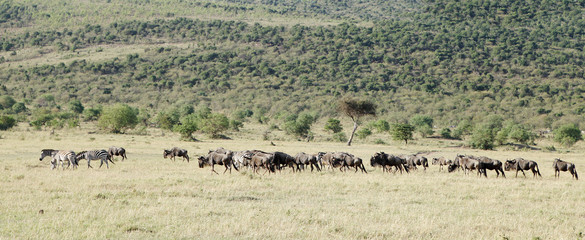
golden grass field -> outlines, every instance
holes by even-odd
[[[274,141],[275,146],[253,134],[255,128],[245,128],[230,140],[211,140],[203,138],[201,142],[181,142],[178,136],[158,129],[149,129],[149,135],[87,134],[93,129],[87,125],[73,130],[35,131],[21,125],[12,131],[0,132],[0,239],[582,239],[585,232],[585,186],[582,180],[576,182],[566,171],[556,180],[551,166],[553,158],[558,157],[576,163],[578,171],[584,176],[585,162],[582,157],[585,150],[582,141],[570,149],[560,149],[556,152],[532,151],[481,151],[451,146],[459,143],[430,139],[416,140],[408,145],[388,140],[389,145],[376,145],[358,141],[351,148],[342,143],[322,142]],[[346,151],[365,159],[368,174],[333,171],[293,173],[289,170],[276,174],[257,175],[245,170],[228,174],[212,174],[209,167],[199,169],[195,157],[221,146],[232,150],[255,149],[284,151],[294,156],[297,152]],[[413,153],[421,151],[433,151],[426,157],[445,156],[451,159],[458,153],[490,156],[502,161],[508,158],[522,157],[539,162],[542,179],[515,177],[513,173],[506,171],[508,178],[496,179],[493,171],[488,172],[488,179],[456,173],[439,172],[438,165],[409,174],[388,174],[369,166],[369,156],[378,151],[397,153]],[[92,162],[93,169],[88,169],[83,159],[78,170],[50,170],[49,158],[39,161],[40,149],[47,148],[80,150],[108,148],[113,145],[126,147],[129,160],[110,165],[110,169],[98,168],[100,162]],[[177,146],[190,150],[191,163],[162,159],[162,149]]]

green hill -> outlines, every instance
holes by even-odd
[[[0,95],[9,95],[33,108],[46,106],[46,97],[51,94],[57,105],[64,105],[72,99],[79,99],[86,106],[123,102],[156,113],[172,105],[185,104],[204,106],[230,114],[236,110],[263,109],[274,116],[281,113],[318,112],[321,116],[336,115],[334,104],[342,95],[373,99],[378,104],[381,118],[397,122],[418,114],[430,115],[438,126],[457,125],[463,118],[478,122],[494,114],[539,128],[550,128],[562,123],[580,123],[585,112],[584,55],[585,34],[584,1],[267,1],[243,0],[203,2],[171,1],[107,1],[83,3],[1,1],[0,10]]]

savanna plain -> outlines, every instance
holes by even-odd
[[[358,142],[349,147],[342,143],[289,141],[266,141],[253,133],[258,130],[248,126],[230,140],[203,139],[197,142],[182,142],[177,135],[163,132],[159,129],[149,129],[147,135],[121,135],[93,133],[91,127],[51,131],[34,131],[23,125],[1,134],[0,143],[0,239],[582,239],[585,231],[585,188],[582,181],[575,181],[566,171],[556,180],[551,165],[555,156],[574,163],[581,173],[585,167],[583,142],[569,149],[556,151],[515,150],[482,151],[458,147],[456,142],[422,139],[408,143],[390,142],[383,145]],[[219,165],[219,175],[210,172],[210,168],[199,168],[195,158],[218,146],[234,150],[257,149],[286,152],[294,156],[297,152],[346,151],[364,159],[368,173],[331,171],[293,173],[288,169],[276,174],[255,174],[246,169],[223,174],[223,167]],[[503,161],[508,158],[522,157],[538,162],[543,178],[532,179],[532,173],[515,178],[513,172],[506,172],[507,178],[497,178],[491,170],[487,179],[473,174],[466,176],[461,172],[447,173],[434,164],[425,171],[421,168],[409,174],[385,173],[368,165],[370,156],[379,151],[398,154],[426,152],[428,158],[444,156],[452,160],[457,153],[489,156]],[[126,147],[128,160],[120,161],[120,156],[108,169],[93,161],[89,170],[84,159],[76,170],[51,170],[49,157],[39,162],[40,150],[46,148],[82,150],[107,148],[114,145]],[[163,159],[161,150],[177,146],[189,150],[191,162]]]

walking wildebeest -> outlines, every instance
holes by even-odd
[[[408,170],[417,170],[416,157],[417,159],[416,155],[403,155],[399,157],[406,159],[405,160],[406,162],[404,165],[405,168],[408,168]]]
[[[569,171],[576,180],[578,180],[578,175],[574,164],[569,162],[564,161],[556,157],[553,163],[553,167],[555,171],[555,178],[561,177],[560,176],[560,171]]]
[[[477,169],[479,165],[479,160],[473,158],[473,156],[457,155],[453,164],[449,165],[448,171],[450,172],[454,171],[457,167],[459,167],[463,168],[465,175],[468,175],[470,171]],[[480,172],[478,170],[478,176]]]
[[[535,161],[527,160],[526,160],[522,158],[518,158],[511,160],[507,160],[505,164],[505,170],[508,171],[512,170],[516,170],[516,178],[518,174],[518,170],[522,172],[525,178],[526,178],[526,176],[524,170],[531,170],[533,174],[533,179],[538,173],[538,176],[542,177],[539,171],[539,169],[538,165]]]
[[[187,150],[178,148],[179,147],[174,147],[170,150],[166,150],[166,148],[163,153],[163,157],[166,159],[167,157],[171,157],[169,158],[174,161],[176,156],[183,157],[183,161],[187,160],[187,162],[189,162],[189,158]]]
[[[367,173],[363,164],[363,163],[362,159],[354,156],[354,155],[347,153],[341,153],[341,157],[339,160],[341,163],[340,172],[345,166],[348,170],[350,167],[354,167],[356,172],[360,169],[363,173]]]
[[[294,157],[290,156],[290,155],[283,152],[277,152],[279,151],[275,152],[274,153],[274,162],[273,162],[275,166],[279,171],[284,167],[288,166],[292,168],[294,173],[295,170],[295,166],[292,165],[297,165],[295,161]],[[296,166],[297,168],[299,167],[297,166]]]
[[[123,162],[126,158],[127,160],[126,153],[126,152],[124,148],[120,147],[117,147],[113,146],[109,148],[108,153],[111,157],[112,159],[115,156],[121,156]]]
[[[390,172],[393,166],[394,167],[396,168],[394,172],[395,174],[399,169],[402,175],[403,169],[403,164],[405,163],[405,159],[400,158],[396,156],[388,154],[383,152],[378,152],[380,153],[376,153],[370,158],[371,166],[374,167],[380,166],[384,169],[382,170],[385,171]],[[408,168],[404,170],[408,173]]]
[[[437,165],[437,163],[440,167],[439,171],[441,171],[443,168],[443,166],[447,166],[453,163],[452,162],[452,161],[447,159],[444,157],[440,157],[438,158],[433,158],[432,161],[432,165]]]
[[[501,173],[505,179],[505,175],[503,169],[502,162],[498,160],[489,158],[487,157],[481,157],[477,159],[475,159],[479,161],[479,166],[478,164],[477,168],[480,174],[483,173],[484,177],[488,178],[487,177],[487,170],[495,170],[497,174],[498,178],[500,174]]]
[[[298,167],[301,166],[304,171],[304,166],[309,165],[310,165],[312,173],[315,167],[317,171],[321,171],[321,169],[318,164],[317,159],[318,154],[307,154],[303,152],[299,152],[294,158],[297,165],[297,170],[301,170],[302,169]]]
[[[206,165],[210,165],[212,168],[211,170],[217,174],[218,174],[214,169],[214,165],[216,164],[220,165],[224,165],[225,169],[223,173],[225,174],[225,173],[229,168],[231,174],[232,165],[236,170],[238,170],[233,161],[233,152],[229,151],[226,151],[226,153],[210,152],[206,157],[202,156],[198,157],[199,163],[199,167],[202,168]]]
[[[275,172],[274,161],[274,153],[269,153],[261,151],[255,150],[253,152],[252,156],[250,160],[250,163],[253,168],[253,173],[258,173],[258,169],[263,166],[266,170],[263,174],[267,172]]]
[[[423,167],[426,172],[426,168],[428,167],[428,159],[426,157],[422,156],[416,156],[416,158],[414,160],[415,164],[420,166],[424,166]]]

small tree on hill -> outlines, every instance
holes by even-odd
[[[376,116],[376,106],[373,102],[366,100],[361,100],[345,98],[345,99],[340,100],[339,105],[339,110],[349,117],[350,117],[354,124],[354,126],[349,139],[347,143],[348,146],[351,146],[352,141],[356,131],[360,122],[360,118],[367,115]]]
[[[98,121],[98,126],[103,129],[107,129],[113,133],[123,133],[127,129],[134,128],[138,123],[137,114],[138,116],[138,111],[127,105],[123,104],[118,104],[111,107],[106,108],[103,112]]]
[[[410,125],[411,124],[396,123],[391,126],[390,132],[392,136],[393,139],[396,140],[405,141],[405,144],[408,144],[408,140],[412,140],[413,138],[412,136],[415,129],[414,126]]]
[[[574,124],[567,124],[558,128],[553,131],[554,137],[554,141],[555,141],[567,146],[571,146],[577,142],[578,141],[583,139],[581,132],[578,126]]]
[[[332,118],[330,118],[327,122],[324,127],[325,130],[329,130],[333,132],[333,133],[337,133],[342,131],[343,129],[340,123],[340,120]]]

